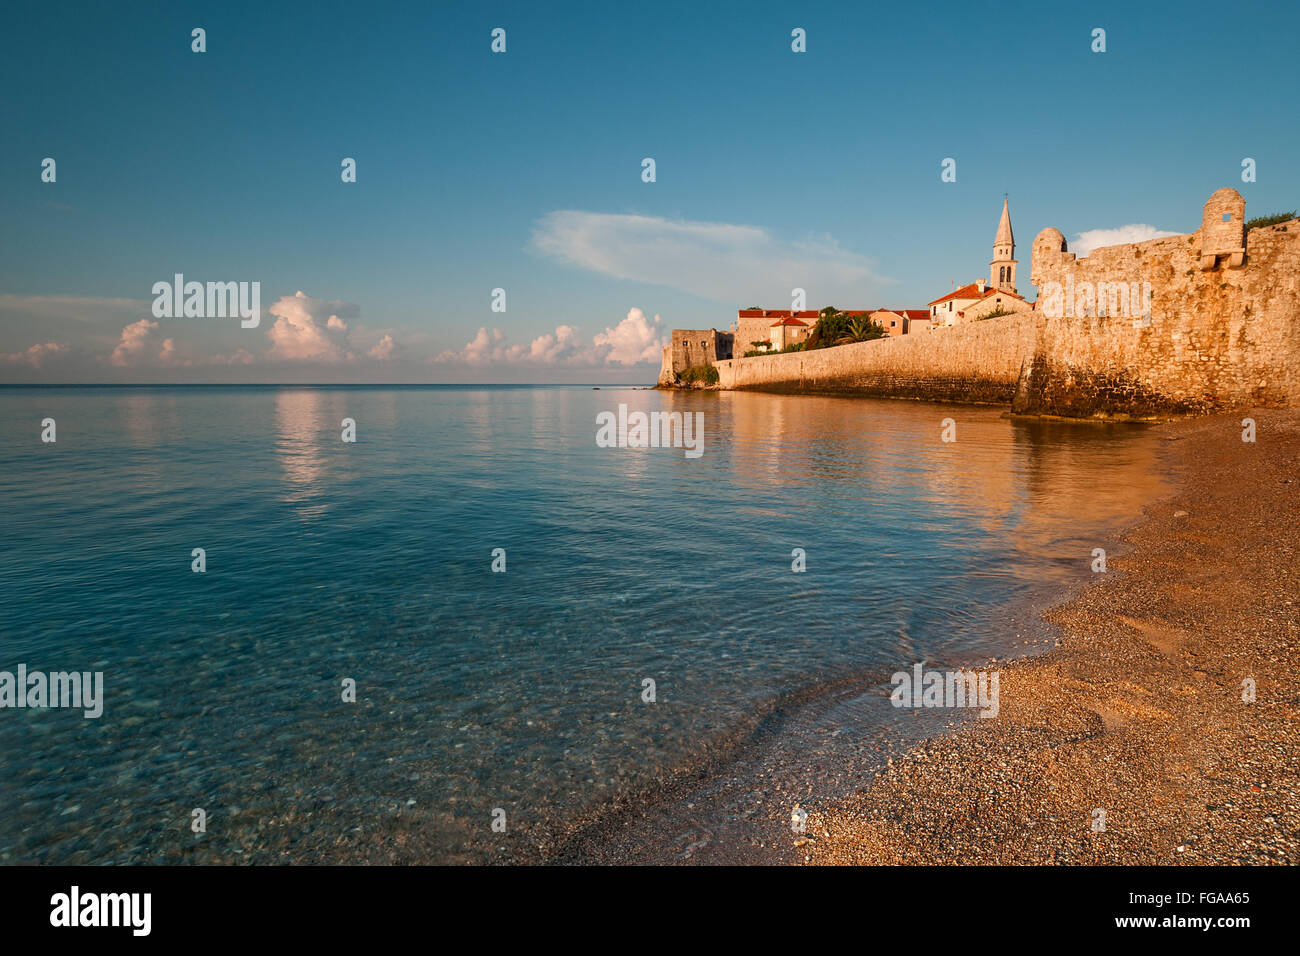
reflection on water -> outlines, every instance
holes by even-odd
[[[105,717],[87,723],[60,712],[0,713],[0,862],[361,860],[378,846],[441,861],[479,858],[482,815],[499,805],[526,827],[612,799],[715,747],[774,701],[838,680],[866,686],[917,660],[960,662],[1014,650],[1026,609],[1090,578],[1091,554],[1163,490],[1155,436],[1137,427],[1012,422],[995,409],[809,396],[505,387],[497,388],[0,389],[0,502],[11,524],[0,541],[0,626],[15,662],[105,670]],[[693,460],[677,449],[597,449],[595,416],[624,402],[630,410],[704,412],[705,452]],[[891,724],[869,694],[805,732],[830,756]],[[222,836],[196,844],[176,826],[202,798]],[[30,422],[58,417],[59,445],[30,442]],[[208,572],[189,572],[190,548],[207,548]],[[643,678],[657,680],[659,704],[641,703]],[[357,443],[340,441],[342,418],[357,420]],[[489,570],[496,547],[508,551],[508,573]],[[341,701],[342,679],[357,680],[356,704]],[[791,573],[792,549],[806,550],[807,572]],[[941,422],[956,420],[957,442],[941,442]]]
[[[321,451],[321,440],[326,424],[321,417],[322,393],[314,389],[283,389],[275,394],[275,407],[279,438],[276,446],[278,459],[285,479],[284,500],[296,504],[299,515],[304,518],[316,517],[326,512],[325,504],[319,500],[325,492],[320,482],[325,467]]]

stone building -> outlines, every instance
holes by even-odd
[[[809,332],[819,319],[819,313],[814,310],[803,310],[799,311],[763,309],[741,309],[737,311],[737,319],[734,328],[735,351],[738,356],[759,347],[754,342],[767,342],[771,347],[773,324],[782,320],[792,318],[805,323]]]
[[[769,330],[770,349],[777,351],[807,339],[812,327],[809,323],[794,317],[787,317],[772,323]]]
[[[928,311],[924,309],[910,309],[888,310],[881,309],[870,313],[871,320],[882,327],[887,337],[893,337],[912,333],[916,331],[927,331],[930,326],[930,316]]]
[[[991,315],[1030,310],[1031,306],[1017,293],[988,286],[984,279],[979,279],[929,303],[929,316],[934,327],[950,326],[986,318]]]

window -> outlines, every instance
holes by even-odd
[[[1222,221],[1227,222],[1231,220],[1231,213],[1223,213],[1222,216]]]

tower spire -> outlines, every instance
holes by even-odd
[[[1009,198],[1004,194],[1004,204],[995,240],[995,247],[1001,245],[1006,245],[1014,247],[1014,239],[1009,214]]]
[[[1009,215],[1009,197],[1004,192],[1004,203],[993,247],[994,257],[990,264],[990,284],[993,288],[1011,292],[1015,291],[1015,274],[1017,261],[1014,257],[1014,238]]]

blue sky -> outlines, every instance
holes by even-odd
[[[363,4],[317,3],[22,4],[10,13],[0,43],[0,243],[0,381],[652,381],[657,343],[671,327],[729,327],[738,306],[789,307],[792,285],[807,288],[809,307],[916,307],[986,273],[1003,192],[1009,193],[1025,294],[1032,236],[1053,225],[1078,244],[1091,231],[1137,225],[1188,233],[1212,190],[1230,184],[1246,195],[1248,217],[1296,208],[1300,163],[1295,80],[1285,50],[1300,24],[1296,6],[1207,3],[968,6],[953,4]],[[260,281],[264,321],[242,330],[237,320],[153,318],[151,287],[181,272],[191,281]],[[340,182],[342,158],[357,159],[357,183]],[[191,28],[206,29],[207,53],[191,53]],[[940,182],[943,158],[957,160],[957,182]],[[42,158],[57,160],[57,182],[41,182]],[[1241,182],[1242,158],[1257,160],[1257,182]],[[807,30],[807,53],[791,52],[793,28]],[[506,29],[506,53],[489,51],[494,27]],[[1093,28],[1106,29],[1106,53],[1091,52]],[[657,182],[642,182],[642,158],[655,158]],[[492,289],[506,289],[506,312],[491,312]]]

